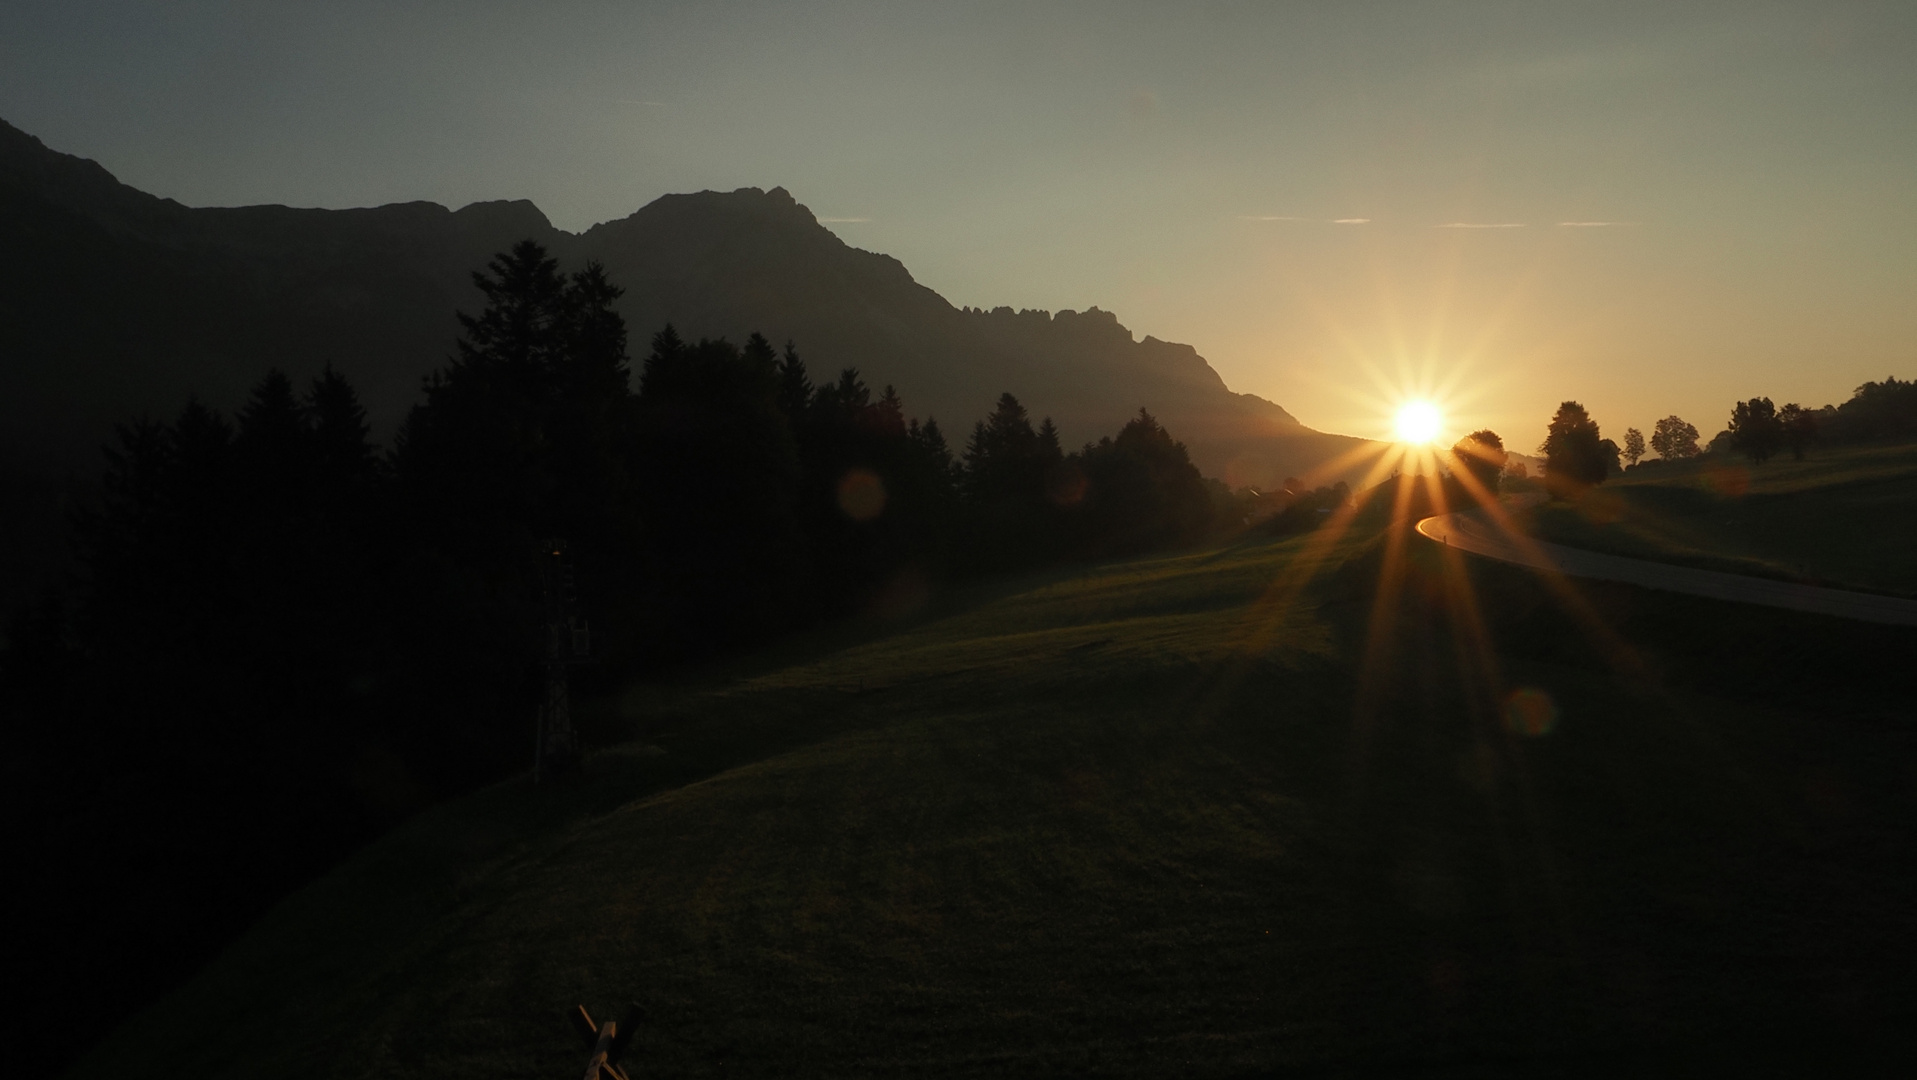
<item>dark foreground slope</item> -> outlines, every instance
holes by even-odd
[[[914,415],[935,415],[958,434],[1009,390],[1038,415],[1054,415],[1069,446],[1110,433],[1144,405],[1190,444],[1201,468],[1241,484],[1262,484],[1330,460],[1358,440],[1312,432],[1269,401],[1231,392],[1191,347],[1133,338],[1109,313],[969,312],[955,309],[890,258],[846,246],[782,189],[666,196],[627,217],[575,235],[555,229],[528,201],[479,203],[454,212],[428,202],[339,211],[279,207],[191,208],[126,187],[93,162],[57,153],[0,122],[0,423],[11,439],[52,459],[85,463],[113,423],[143,412],[170,415],[189,392],[230,409],[268,366],[285,368],[298,384],[330,362],[362,389],[377,430],[385,436],[417,397],[421,379],[444,360],[458,327],[453,313],[481,306],[469,274],[519,239],[534,238],[571,266],[597,258],[627,290],[621,312],[641,340],[670,320],[687,337],[792,339],[820,373],[858,366],[872,385],[895,384]]]
[[[650,1011],[634,1060],[657,1075],[1254,1075],[1295,1068],[1319,1074],[1611,1075],[1648,1066],[1693,1074],[1882,1052],[1916,1011],[1907,971],[1917,952],[1917,809],[1908,780],[1917,756],[1904,684],[1881,661],[1917,646],[1912,633],[1587,587],[1568,608],[1522,571],[1478,565],[1400,534],[1353,536],[1310,572],[1312,538],[1125,564],[1027,585],[895,636],[786,661],[710,687],[606,699],[590,715],[598,736],[631,735],[570,787],[503,786],[426,815],[282,905],[197,979],[106,1041],[78,1075],[531,1077],[579,1067],[562,1009],[639,1001]]]

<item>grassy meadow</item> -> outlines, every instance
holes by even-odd
[[[1917,558],[1911,553],[1917,532],[1917,444],[1815,448],[1802,462],[1780,456],[1757,466],[1740,457],[1721,461],[1713,457],[1641,466],[1567,504],[1546,504],[1529,513],[1530,529],[1542,539],[1611,553],[1724,571],[1917,597]]]
[[[1527,1075],[1830,1060],[1917,1016],[1917,744],[1904,673],[1917,633],[1611,588],[1559,588],[1422,542],[1400,524],[1111,564],[997,586],[905,623],[814,641],[696,683],[608,692],[580,709],[599,750],[578,778],[536,789],[514,781],[428,812],[282,904],[198,977],[122,1027],[78,1066],[76,1076],[515,1077],[575,1075],[585,1057],[561,1017],[576,1002],[603,1016],[630,999],[649,1012],[628,1063],[636,1076],[1452,1074]],[[1775,478],[1831,464],[1767,465],[1739,506],[1758,505]],[[1625,482],[1616,491],[1657,506],[1655,484]]]

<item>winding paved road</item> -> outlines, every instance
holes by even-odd
[[[1605,554],[1532,540],[1515,540],[1487,521],[1481,509],[1425,518],[1417,524],[1417,531],[1429,539],[1479,555],[1540,570],[1716,599],[1815,613],[1874,623],[1917,626],[1917,601],[1738,575]]]

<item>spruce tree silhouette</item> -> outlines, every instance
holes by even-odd
[[[619,555],[638,543],[640,527],[634,494],[631,450],[633,413],[627,327],[613,306],[624,291],[610,282],[599,263],[589,263],[569,279],[560,303],[560,345],[549,371],[551,397],[540,413],[542,469],[550,486],[550,502],[544,511],[550,534],[566,538],[587,608],[604,610],[621,602],[616,598],[634,588],[637,581],[628,562]]]
[[[551,367],[552,378],[562,399],[595,403],[602,408],[625,397],[630,391],[630,371],[627,324],[612,306],[625,292],[610,282],[602,265],[595,260],[571,276],[559,305],[560,327],[560,348]]]
[[[779,357],[769,342],[762,333],[755,331],[749,335],[746,343],[740,350],[747,363],[772,370],[776,376],[779,366]]]
[[[798,521],[811,574],[806,587],[808,610],[814,617],[862,610],[877,595],[911,573],[919,583],[943,570],[953,518],[954,489],[951,462],[941,435],[931,444],[921,427],[905,415],[905,405],[896,388],[888,385],[876,400],[855,369],[845,369],[836,382],[818,386],[795,424],[804,477]],[[795,368],[781,365],[781,395],[796,392]]]
[[[923,423],[914,418],[907,422],[903,453],[905,462],[901,502],[913,512],[912,522],[917,536],[915,546],[919,559],[931,569],[941,570],[951,565],[953,544],[960,511],[959,495],[962,471],[950,448],[936,419],[928,416]]]
[[[1212,526],[1213,504],[1203,479],[1181,444],[1143,407],[1117,434],[1085,449],[1074,462],[1083,472],[1086,490],[1077,511],[1077,553],[1098,556],[1128,554],[1189,543],[1204,535]]]
[[[238,414],[238,435],[242,452],[267,461],[284,461],[289,469],[299,456],[305,430],[301,408],[290,380],[279,369],[270,369],[260,383],[256,385]]]
[[[309,388],[303,407],[312,433],[314,466],[324,488],[330,492],[358,489],[375,481],[379,477],[380,461],[371,438],[371,428],[358,395],[348,380],[329,364]]]
[[[931,475],[941,478],[942,485],[951,488],[955,495],[960,476],[958,462],[953,457],[949,446],[935,417],[928,417],[922,425],[915,417],[908,426],[907,435]]]
[[[980,501],[1029,500],[1042,496],[1043,469],[1051,456],[1058,455],[1055,432],[1050,446],[1045,446],[1031,424],[1028,413],[1016,397],[1008,392],[1001,395],[993,412],[977,423],[965,454],[967,495]]]
[[[982,569],[1005,569],[1042,563],[1055,557],[1060,549],[1060,513],[1048,494],[1048,485],[1060,472],[1064,462],[1053,431],[1048,439],[1033,428],[1026,410],[1014,395],[1003,392],[992,414],[977,423],[965,452],[964,497],[974,542],[970,546],[975,565]]]
[[[447,727],[410,727],[408,757],[427,757],[434,738],[447,749],[432,759],[434,787],[498,773],[520,759],[524,722],[539,688],[532,628],[541,623],[543,607],[533,554],[537,544],[556,535],[566,539],[582,582],[580,601],[587,617],[635,610],[631,597],[643,584],[629,552],[639,549],[641,511],[632,461],[636,434],[624,323],[612,307],[620,293],[596,264],[567,277],[539,244],[525,240],[492,260],[473,280],[487,302],[477,315],[462,313],[454,356],[424,384],[424,398],[406,417],[393,452],[403,533],[418,541],[405,589],[414,599],[405,616],[411,636],[435,643],[418,657],[419,678],[406,681],[424,695],[429,684],[451,688],[464,708],[432,708]]]
[[[813,387],[805,365],[797,352],[793,342],[788,341],[778,364],[778,403],[795,430],[803,421],[804,415],[812,400]]]
[[[552,486],[540,472],[547,406],[561,370],[567,367],[561,346],[568,299],[557,265],[538,244],[524,240],[472,278],[488,303],[479,315],[458,314],[464,333],[457,341],[455,357],[426,381],[425,400],[409,412],[398,441],[396,461],[403,481],[418,497],[431,499],[442,520],[516,550],[556,526],[543,497]]]
[[[895,440],[907,435],[907,424],[903,403],[894,386],[887,384],[878,402],[873,405],[873,427],[878,434],[887,440]]]
[[[1048,459],[1062,458],[1063,453],[1057,429],[1050,417],[1043,418],[1037,433],[1038,443],[1038,453]]]
[[[458,317],[464,333],[457,346],[460,367],[497,372],[532,386],[544,382],[549,373],[564,363],[557,354],[565,333],[563,326],[566,302],[564,280],[558,272],[558,263],[535,241],[524,240],[488,263],[487,272],[474,271],[473,282],[486,298],[486,305],[478,317],[460,313]]]
[[[794,509],[800,494],[801,468],[798,449],[779,401],[779,371],[766,348],[747,354],[723,340],[685,344],[669,326],[655,335],[641,374],[635,417],[638,512],[645,523],[643,548],[655,617],[648,620],[648,648],[663,656],[685,658],[760,639],[793,624],[792,596],[801,557],[795,542]]]

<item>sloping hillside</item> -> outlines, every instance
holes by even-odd
[[[77,1076],[490,1077],[558,1075],[582,1062],[561,1011],[581,1001],[602,1015],[633,999],[650,1011],[634,1052],[635,1075],[1262,1075],[1296,1068],[1331,1075],[1553,1075],[1667,1070],[1716,1073],[1800,1055],[1825,1067],[1917,1010],[1906,972],[1917,949],[1910,736],[1894,681],[1869,658],[1910,648],[1910,633],[1596,587],[1568,617],[1521,571],[1461,564],[1456,552],[1357,535],[1316,560],[1317,537],[1122,564],[1019,584],[892,636],[765,662],[738,678],[672,692],[630,690],[586,710],[597,739],[632,736],[567,786],[509,784],[431,812],[288,901],[186,987],[121,1030],[83,1062]],[[1472,684],[1480,671],[1555,708],[1505,726]],[[1459,627],[1447,595],[1468,582],[1485,623]]]
[[[1545,540],[1624,556],[1861,591],[1917,596],[1917,559],[1912,558],[1911,537],[1917,536],[1917,443],[1820,446],[1803,461],[1778,457],[1755,467],[1747,459],[1717,453],[1687,460],[1646,462],[1572,502],[1541,504],[1519,518]]]
[[[873,385],[895,384],[913,414],[937,416],[958,435],[1005,390],[1019,395],[1036,415],[1053,415],[1069,445],[1112,433],[1141,406],[1152,409],[1191,447],[1201,468],[1242,485],[1262,485],[1334,458],[1358,440],[1312,432],[1269,401],[1232,393],[1192,348],[1133,336],[1110,313],[964,312],[916,282],[897,260],[846,246],[782,189],[664,196],[630,216],[574,235],[557,230],[528,201],[480,203],[455,211],[424,202],[339,211],[279,207],[190,208],[125,187],[97,164],[53,151],[0,122],[0,423],[28,455],[86,464],[111,424],[143,412],[171,413],[190,394],[227,408],[271,365],[302,379],[331,362],[359,385],[380,434],[390,433],[458,332],[454,312],[480,306],[469,274],[519,238],[538,239],[570,266],[598,258],[627,290],[622,307],[640,354],[650,333],[670,321],[685,335],[792,339],[820,374],[856,365]]]

